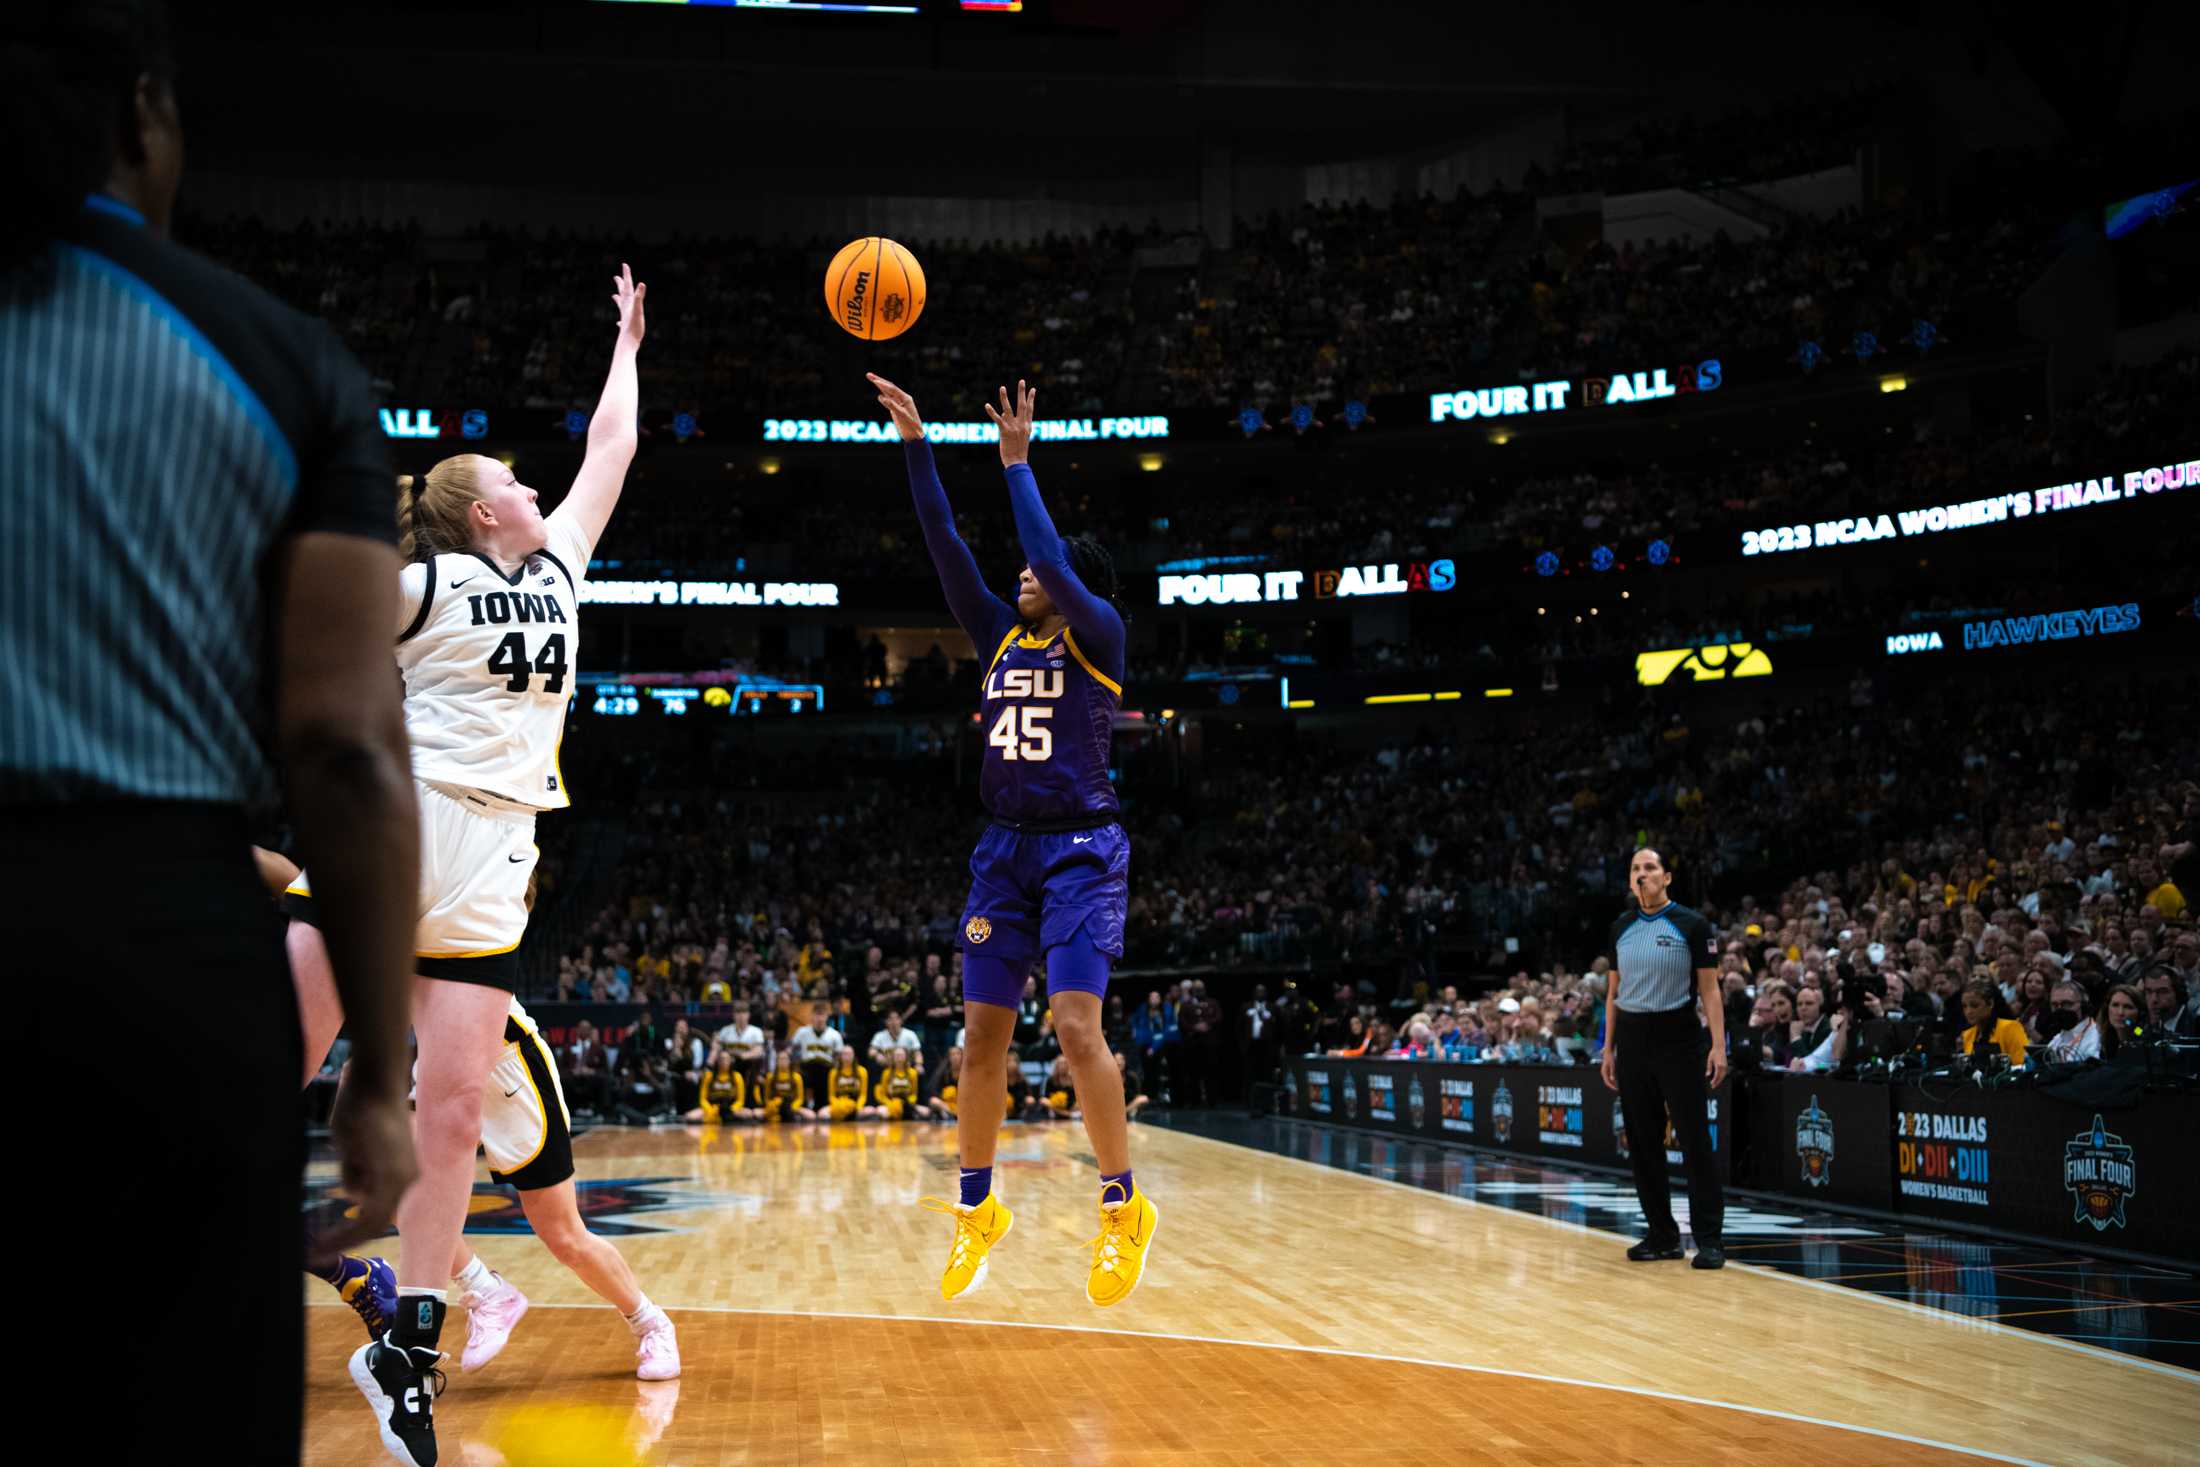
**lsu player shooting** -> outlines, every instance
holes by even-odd
[[[1006,1101],[1008,1056],[1025,979],[1042,964],[1062,1046],[1084,1101],[1084,1123],[1101,1173],[1099,1234],[1091,1240],[1086,1297],[1103,1308],[1127,1298],[1142,1278],[1159,1211],[1133,1181],[1119,1072],[1103,1033],[1102,1008],[1113,961],[1122,955],[1130,849],[1109,769],[1113,722],[1121,694],[1127,641],[1113,561],[1096,539],[1058,536],[1028,463],[1036,396],[1023,381],[985,409],[996,427],[1011,508],[1025,559],[1013,602],[992,593],[959,534],[915,404],[907,393],[876,374],[868,376],[904,441],[906,466],[921,529],[951,610],[985,662],[981,722],[988,731],[979,793],[992,822],[976,843],[962,928],[966,1042],[958,1121],[961,1174],[959,1200],[925,1199],[924,1206],[951,1215],[955,1230],[940,1293],[951,1300],[983,1283],[991,1251],[1013,1228],[1013,1214],[993,1190],[993,1161]]]

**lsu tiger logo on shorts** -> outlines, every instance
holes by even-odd
[[[981,944],[989,939],[992,933],[992,925],[985,915],[974,915],[966,923],[965,931],[966,939],[975,944]]]

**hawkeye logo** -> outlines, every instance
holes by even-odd
[[[1748,642],[1641,652],[1636,659],[1637,682],[1645,687],[1663,685],[1682,672],[1688,681],[1711,681],[1769,675],[1775,670],[1767,654]]]
[[[2074,1222],[2090,1225],[2098,1232],[2126,1226],[2125,1201],[2136,1193],[2136,1172],[2133,1148],[2123,1142],[2120,1136],[2106,1132],[2101,1115],[2096,1114],[2090,1132],[2081,1132],[2064,1145],[2064,1186],[2075,1198]]]
[[[1803,1181],[1811,1187],[1824,1187],[1830,1184],[1830,1168],[1835,1149],[1834,1122],[1813,1094],[1808,1105],[1797,1117],[1795,1143]]]
[[[1500,1144],[1508,1144],[1512,1131],[1514,1110],[1512,1096],[1506,1081],[1499,1080],[1492,1101],[1493,1134]]]

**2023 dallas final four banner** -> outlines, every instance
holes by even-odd
[[[1461,1065],[1431,1063],[1293,1058],[1284,1067],[1290,1115],[1540,1157],[1616,1167],[1628,1166],[1639,1139],[1628,1135],[1615,1094],[1604,1087],[1594,1067]],[[1707,1117],[1722,1180],[1731,1174],[1731,1080],[1707,1097]],[[1664,1150],[1670,1167],[1678,1172],[1683,1160],[1669,1124],[1663,1134],[1648,1141]]]
[[[2048,1092],[1861,1083],[1820,1076],[1750,1075],[1752,1121],[1747,1157],[1737,1167],[1733,1080],[1707,1101],[1722,1177],[1744,1176],[1808,1202],[1869,1206],[2084,1247],[2111,1249],[2182,1262],[2200,1262],[2200,1178],[2192,1138],[2200,1133],[2200,1095],[2150,1093],[2135,1107],[2116,1109],[2072,1104]],[[1625,1167],[1634,1144],[1593,1067],[1499,1066],[1293,1058],[1285,1066],[1288,1113],[1301,1118],[1551,1160]],[[1681,1157],[1669,1134],[1658,1139],[1676,1171]]]

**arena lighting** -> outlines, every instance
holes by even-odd
[[[1316,707],[1316,700],[1310,699],[1301,699],[1288,702],[1285,706],[1292,710],[1302,710]]]
[[[1744,557],[1941,533],[2043,514],[2069,511],[2188,488],[2200,482],[2200,457],[1958,503],[1783,526],[1740,532]]]
[[[1165,460],[1161,454],[1150,453],[1138,455],[1137,464],[1141,471],[1151,473],[1160,471],[1163,467]]]
[[[1376,695],[1365,696],[1363,702],[1366,706],[1429,702],[1433,700],[1433,694],[1425,692],[1415,693]]]
[[[1878,389],[1884,394],[1898,393],[1906,390],[1908,385],[1906,378],[1901,376],[1892,376],[1881,379]]]
[[[1508,698],[1514,695],[1514,690],[1510,688],[1488,688],[1484,690],[1484,698]]]
[[[766,457],[758,460],[758,467],[761,473],[767,476],[777,475],[782,469],[782,461],[775,457]]]
[[[579,599],[583,604],[769,607],[776,606],[839,607],[841,590],[836,583],[591,579],[581,582]]]
[[[768,418],[763,423],[763,442],[854,444],[901,442],[899,431],[892,423],[883,421]],[[1037,420],[1033,425],[1034,442],[1165,439],[1171,435],[1167,416],[1140,416]],[[989,422],[929,422],[924,425],[927,440],[936,444],[993,444],[999,441],[998,427]]]

